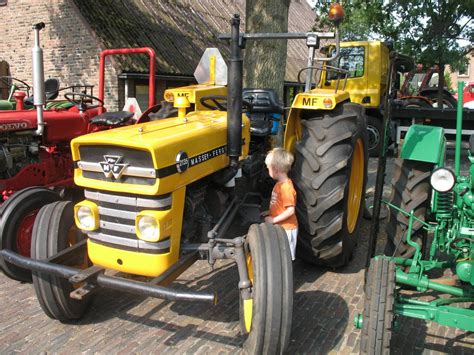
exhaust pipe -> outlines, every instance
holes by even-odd
[[[236,13],[231,21],[231,55],[228,76],[227,121],[227,154],[230,159],[230,166],[235,167],[238,165],[238,161],[241,154],[242,146],[242,101],[243,79],[243,68],[242,49],[240,43],[240,35],[239,31],[240,21],[240,16]]]
[[[33,26],[34,34],[34,46],[32,50],[33,78],[33,90],[34,106],[36,107],[37,117],[37,123],[38,127],[35,133],[38,135],[42,135],[44,131],[43,109],[46,100],[45,96],[44,77],[44,71],[43,52],[40,46],[39,37],[39,33],[46,25],[42,22],[38,23]]]

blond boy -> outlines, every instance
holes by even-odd
[[[296,205],[296,192],[291,179],[287,176],[290,170],[294,159],[292,154],[281,148],[276,148],[269,152],[266,158],[265,163],[268,169],[270,177],[277,181],[273,189],[270,202],[269,211],[264,212],[265,222],[279,225],[283,227],[288,237],[292,260],[295,260],[295,256],[298,228],[298,224],[295,211]]]

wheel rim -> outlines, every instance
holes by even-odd
[[[39,210],[40,209],[36,209],[25,216],[21,221],[19,225],[17,234],[16,239],[16,248],[19,253],[23,256],[30,257],[31,255],[31,249],[32,231],[35,219]]]
[[[359,138],[356,143],[354,149],[349,182],[349,196],[347,204],[347,228],[350,234],[354,231],[358,220],[363,192],[363,186],[365,165],[364,152],[364,148],[362,140]]]
[[[248,333],[250,333],[252,323],[253,309],[253,298],[249,298],[251,299],[243,300],[243,311],[245,330]],[[253,263],[251,254],[247,254],[246,260],[248,275],[250,281],[253,287],[254,282],[253,267]]]
[[[379,144],[380,140],[380,135],[379,131],[375,127],[371,125],[367,125],[368,138],[369,146],[369,150],[371,150],[373,149]]]

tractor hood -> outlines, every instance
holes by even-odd
[[[228,166],[230,161],[227,155],[227,128],[226,113],[218,111],[201,111],[190,113],[184,118],[171,118],[104,131],[86,135],[74,139],[71,143],[75,168],[75,184],[87,188],[147,195],[166,194]],[[248,119],[243,116],[242,143],[243,141],[242,157],[247,156],[250,137],[249,129],[250,125]]]

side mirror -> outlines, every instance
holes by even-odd
[[[343,8],[341,4],[339,3],[334,3],[330,5],[328,17],[331,22],[337,27],[338,27],[345,17],[345,13]]]

